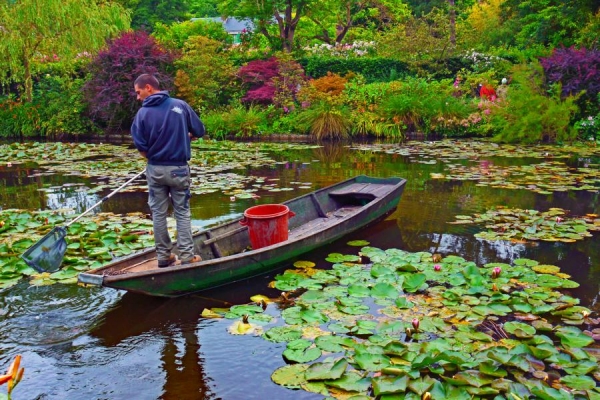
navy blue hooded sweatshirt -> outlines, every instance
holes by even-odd
[[[188,132],[198,138],[204,136],[205,128],[199,117],[189,105],[184,101],[170,97],[167,91],[162,91],[151,95],[144,99],[142,107],[137,113],[131,128],[131,134],[136,148],[141,152],[145,152],[149,164],[171,166],[184,165],[191,159],[191,147]]]

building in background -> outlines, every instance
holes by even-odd
[[[254,28],[254,25],[250,19],[239,20],[235,18],[231,17],[224,18],[220,17],[210,17],[208,18],[191,18],[192,21],[200,20],[201,21],[221,23],[224,29],[228,34],[233,36],[233,44],[241,44],[241,34],[248,32],[252,32]]]

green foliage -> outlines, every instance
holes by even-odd
[[[124,5],[131,10],[131,22],[132,28],[143,30],[150,33],[158,22],[168,24],[187,19],[189,8],[189,0],[183,0],[174,2],[162,0],[120,0]]]
[[[240,137],[244,135],[247,137],[254,137],[275,134],[295,134],[300,133],[298,127],[298,112],[287,113],[283,113],[272,105],[270,105],[264,108],[260,108],[256,106],[252,106],[247,109],[238,106],[206,112],[202,117],[211,138],[220,139],[224,139],[230,137]]]
[[[223,28],[221,23],[209,21],[196,20],[194,21],[186,21],[169,25],[159,22],[155,26],[152,34],[161,45],[176,49],[182,49],[187,41],[194,36],[202,36],[224,43],[231,41],[229,36]]]
[[[351,72],[364,76],[368,82],[387,81],[395,80],[408,74],[408,69],[406,64],[400,61],[389,58],[376,57],[370,58],[347,58],[347,59],[328,57],[306,57],[299,59],[300,64],[304,67],[306,74],[314,78],[326,76],[328,72],[344,75]]]
[[[342,98],[343,103],[350,106],[352,110],[351,125],[352,123],[352,134],[358,136],[372,136],[403,140],[404,136],[405,126],[397,120],[395,121],[387,117],[381,112],[380,105],[384,99],[396,93],[401,89],[402,85],[399,81],[385,82],[365,83],[363,78],[360,75],[355,77],[346,83]]]
[[[337,140],[347,138],[351,132],[351,126],[350,122],[351,114],[349,108],[343,105],[338,105],[328,101],[320,101],[302,112],[298,118],[301,130],[306,131],[317,140],[328,140],[332,139]]]
[[[597,6],[593,2],[581,1],[573,2],[557,0],[507,0],[502,3],[501,9],[507,21],[508,26],[512,31],[517,45],[524,48],[536,43],[553,47],[573,45],[576,33],[589,19],[592,12],[597,11]]]
[[[574,127],[577,131],[580,139],[585,140],[591,141],[597,144],[600,140],[600,112],[596,115],[590,115],[583,118],[575,122]]]
[[[494,140],[504,142],[536,143],[541,142],[563,142],[575,140],[578,133],[569,122],[578,109],[575,103],[577,97],[571,96],[561,99],[560,87],[556,87],[548,93],[544,90],[543,79],[543,72],[539,64],[522,65],[515,68],[512,82],[509,86],[506,103],[492,109],[493,124],[499,131]]]
[[[202,36],[192,36],[187,41],[180,58],[175,63],[175,67],[179,69],[176,74],[175,84],[178,90],[177,94],[195,108],[201,110],[212,108],[227,104],[236,90],[235,69],[232,63],[224,52],[222,43]]]
[[[220,16],[218,10],[219,0],[189,0],[189,13],[196,17],[216,17]]]
[[[597,12],[591,16],[587,23],[577,32],[575,42],[578,47],[585,47],[591,49],[600,47],[600,38],[598,34],[600,31],[600,10],[597,10]]]

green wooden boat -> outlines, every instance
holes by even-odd
[[[282,203],[290,210],[287,214],[287,240],[252,249],[252,242],[256,242],[256,226],[250,224],[246,217],[219,225],[195,234],[195,252],[203,258],[201,262],[183,265],[179,264],[159,269],[154,249],[149,249],[114,261],[100,268],[80,274],[78,278],[80,283],[102,286],[155,296],[172,297],[205,290],[269,272],[287,262],[291,262],[304,254],[334,241],[351,232],[355,231],[384,218],[396,209],[407,180],[400,178],[376,178],[365,176],[358,176]]]

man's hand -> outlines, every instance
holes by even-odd
[[[147,158],[147,153],[143,151],[140,151],[140,154],[145,158]]]

